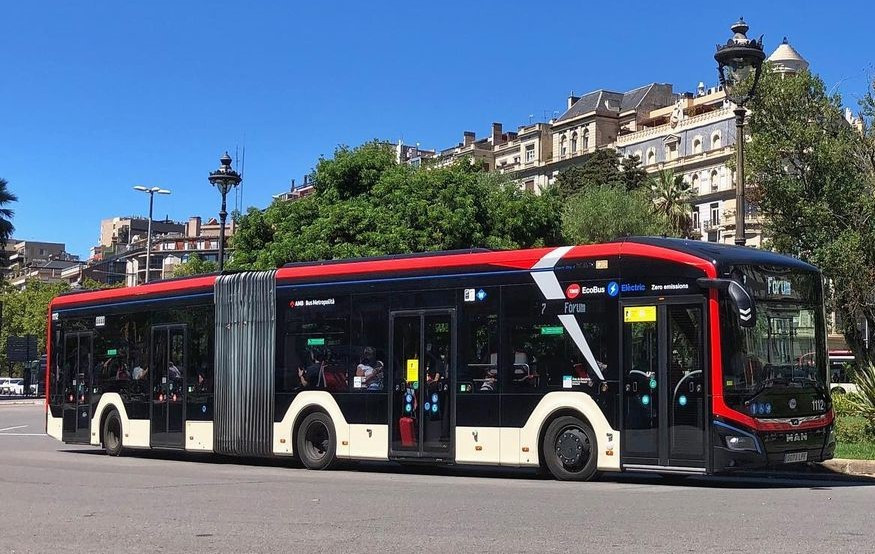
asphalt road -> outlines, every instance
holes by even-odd
[[[42,434],[42,407],[0,405],[0,552],[182,552],[428,552],[576,552],[602,550],[625,552],[871,552],[875,531],[875,481],[810,476],[802,478],[770,477],[664,479],[652,476],[609,476],[592,483],[560,483],[526,471],[400,468],[389,464],[352,465],[330,472],[312,472],[281,462],[150,453],[111,459],[96,448],[66,446]]]

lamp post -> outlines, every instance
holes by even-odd
[[[746,242],[745,231],[745,217],[744,142],[743,128],[746,112],[744,105],[754,97],[765,57],[763,50],[762,39],[750,39],[745,35],[750,26],[741,18],[730,27],[734,35],[723,45],[718,45],[714,57],[718,64],[719,81],[726,92],[726,97],[737,106],[734,111],[736,124],[737,175],[736,190],[736,230],[735,245],[744,246]]]
[[[152,235],[151,230],[152,224],[153,210],[154,194],[171,194],[170,190],[155,187],[147,188],[148,187],[138,185],[133,187],[135,190],[149,194],[150,198],[149,203],[149,212],[147,230],[146,264],[145,283],[149,282],[151,269],[150,265],[151,253],[151,243]]]
[[[220,160],[220,166],[217,170],[210,173],[209,178],[209,182],[218,189],[221,195],[221,208],[219,213],[220,219],[219,254],[219,272],[223,272],[224,264],[225,223],[227,215],[226,208],[226,199],[227,193],[241,182],[242,178],[239,173],[231,168],[232,159],[226,151]]]

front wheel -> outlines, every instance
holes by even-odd
[[[320,470],[329,469],[336,463],[336,433],[331,418],[323,412],[314,412],[305,417],[298,428],[296,442],[297,454],[304,466],[309,469]]]
[[[588,424],[575,417],[569,416],[563,416],[556,419],[549,425],[545,434],[542,449],[546,466],[556,479],[584,481],[589,480],[595,476],[597,469],[597,442],[594,432]]]
[[[113,410],[104,420],[103,433],[103,444],[106,453],[111,456],[119,456],[122,452],[123,448],[122,435],[122,423],[119,415],[117,411]]]

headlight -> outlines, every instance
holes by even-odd
[[[757,449],[755,438],[744,436],[727,436],[725,439],[726,445],[730,450],[741,451],[756,451]]]

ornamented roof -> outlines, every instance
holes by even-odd
[[[774,65],[776,71],[787,73],[795,73],[809,68],[809,64],[789,43],[785,36],[782,42],[768,58],[768,61]]]

